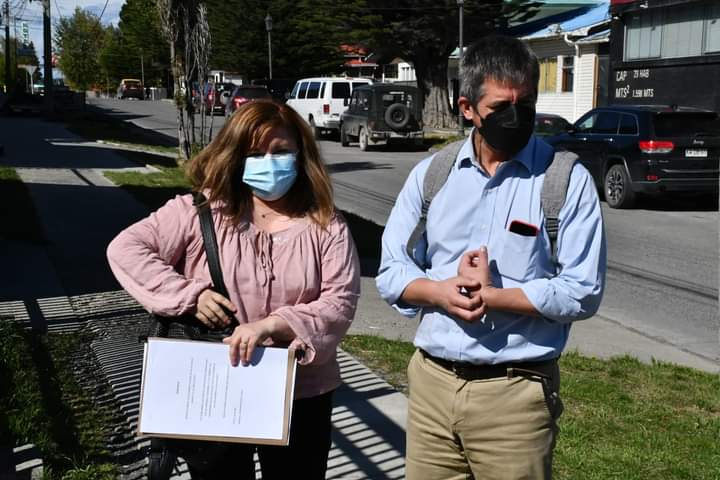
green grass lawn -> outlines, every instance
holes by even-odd
[[[720,376],[664,363],[648,365],[628,357],[601,360],[582,356],[576,353],[567,353],[561,358],[562,385],[560,393],[566,408],[559,422],[561,431],[556,450],[554,469],[556,479],[604,480],[608,479],[637,480],[720,480]],[[370,336],[347,336],[341,347],[400,389],[406,391],[406,367],[414,349],[412,344]]]
[[[117,478],[118,472],[106,444],[111,432],[112,414],[109,409],[94,402],[94,395],[103,395],[102,389],[95,384],[93,393],[78,382],[76,375],[90,375],[91,370],[84,361],[88,355],[89,339],[86,334],[51,334],[41,336],[22,329],[13,322],[3,319],[0,323],[0,445],[20,445],[32,443],[38,446],[42,454],[46,478],[68,480],[96,479],[100,480]]]

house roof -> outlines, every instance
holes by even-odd
[[[608,28],[610,20],[609,5],[609,0],[600,0],[595,6],[587,7],[583,7],[569,13],[575,13],[564,20],[557,22],[552,22],[552,17],[546,17],[543,25],[535,31],[525,33],[520,37],[524,40],[530,40],[556,37],[561,35],[578,36],[586,36],[590,34],[595,34],[590,30],[596,30],[603,27]]]

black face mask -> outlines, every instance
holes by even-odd
[[[527,106],[511,104],[501,110],[497,110],[487,115],[482,121],[482,127],[476,127],[478,131],[492,148],[499,151],[514,155],[526,146],[534,129],[535,109]]]

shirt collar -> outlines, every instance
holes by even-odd
[[[456,161],[456,169],[467,167],[473,164],[479,167],[479,163],[475,155],[472,139],[476,128],[473,128],[458,154]],[[524,166],[528,171],[532,171],[533,159],[537,144],[537,138],[533,134],[526,146],[519,152],[508,160],[518,162]]]

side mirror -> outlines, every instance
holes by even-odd
[[[346,97],[343,101],[343,105],[347,107],[348,106],[350,102],[350,98]]]
[[[289,92],[285,92],[284,95],[285,100],[286,100],[290,99],[291,95],[291,93]]]

